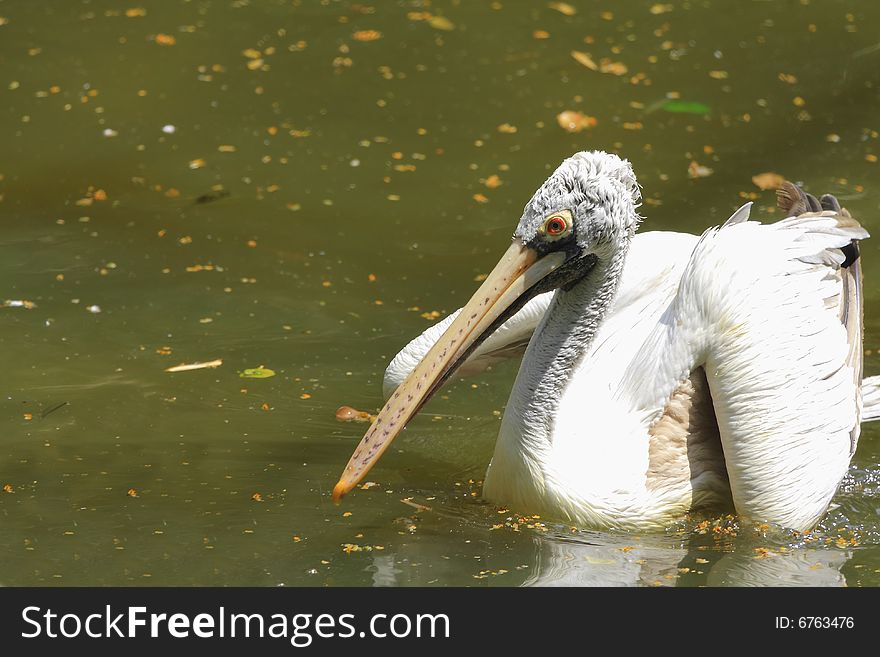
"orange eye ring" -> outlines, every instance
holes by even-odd
[[[557,237],[563,234],[567,228],[567,222],[563,217],[556,215],[548,219],[545,224],[545,230],[547,234],[552,237]]]

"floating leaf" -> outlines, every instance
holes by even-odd
[[[598,71],[599,67],[597,63],[586,53],[579,51],[573,50],[569,53],[577,62],[590,69],[594,71]]]
[[[349,406],[340,406],[336,412],[336,420],[344,422],[357,421],[361,422],[366,421],[372,421],[373,417],[368,412],[355,409]]]
[[[363,30],[354,32],[352,36],[354,40],[365,42],[378,40],[382,38],[382,33],[376,30]]]
[[[672,113],[681,113],[701,115],[709,114],[711,110],[709,106],[703,103],[692,101],[673,100],[666,100],[657,106],[657,109]]]
[[[480,182],[490,189],[494,189],[502,185],[503,183],[500,178],[497,174],[492,174],[485,179],[481,179]]]
[[[242,371],[239,373],[240,378],[252,378],[259,379],[273,377],[276,373],[272,370],[262,366],[255,368],[249,368]]]
[[[603,58],[600,62],[600,72],[605,73],[610,73],[614,75],[621,76],[626,75],[628,71],[628,67],[621,62],[616,62]]]
[[[594,127],[597,123],[596,117],[586,115],[578,111],[567,110],[557,115],[557,121],[561,128],[569,132],[577,133],[587,128]]]
[[[782,175],[772,172],[766,172],[754,175],[751,179],[754,184],[761,190],[774,190],[780,188],[785,179]]]
[[[656,15],[660,15],[669,12],[673,11],[674,7],[672,4],[664,4],[658,3],[651,6],[649,10],[651,14]]]
[[[552,2],[547,5],[551,8],[561,13],[566,16],[572,16],[577,14],[577,9],[573,6],[567,3],[561,2]]]
[[[580,51],[572,50],[570,54],[577,62],[591,70],[603,73],[607,73],[619,76],[627,75],[628,71],[628,67],[622,62],[616,62],[604,57],[597,63],[589,54]]]
[[[455,29],[454,23],[444,16],[432,16],[427,19],[429,25],[436,29],[446,31],[451,31]]]

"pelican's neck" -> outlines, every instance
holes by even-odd
[[[552,423],[563,392],[581,361],[589,351],[594,337],[614,299],[622,273],[629,243],[627,239],[606,256],[599,258],[595,266],[585,277],[570,288],[557,290],[542,323],[538,326],[524,357],[511,399],[524,430],[521,439],[541,444],[552,435]]]

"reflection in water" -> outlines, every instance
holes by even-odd
[[[535,537],[535,563],[533,575],[523,583],[527,586],[632,586],[651,585],[673,586],[678,576],[677,566],[686,555],[685,549],[634,544],[630,537],[602,537],[602,543],[583,542],[572,539],[540,535]]]
[[[797,549],[760,558],[746,553],[734,553],[723,556],[708,572],[708,586],[810,586],[833,587],[846,586],[846,579],[840,571],[843,566],[851,557],[853,553],[846,551],[820,550],[811,549]]]
[[[602,536],[600,543],[548,535],[537,535],[535,539],[535,565],[533,575],[523,583],[527,586],[675,586],[682,574],[692,572],[701,576],[700,584],[714,586],[846,586],[846,580],[840,570],[851,556],[851,552],[808,549],[794,549],[778,552],[756,554],[755,550],[746,545],[714,562],[694,567],[694,560],[708,553],[693,549],[696,545],[681,546],[642,544],[629,537]]]
[[[372,556],[372,565],[367,567],[367,570],[373,570],[372,580],[373,586],[379,587],[390,586],[395,586],[399,584],[398,577],[403,571],[395,566],[395,558],[393,554],[390,555]]]

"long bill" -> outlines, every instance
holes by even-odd
[[[504,313],[542,280],[566,262],[564,253],[553,253],[540,257],[538,252],[516,239],[458,316],[389,399],[356,448],[332,493],[333,499],[337,502],[357,485],[411,419],[469,353],[470,348],[481,341]]]

